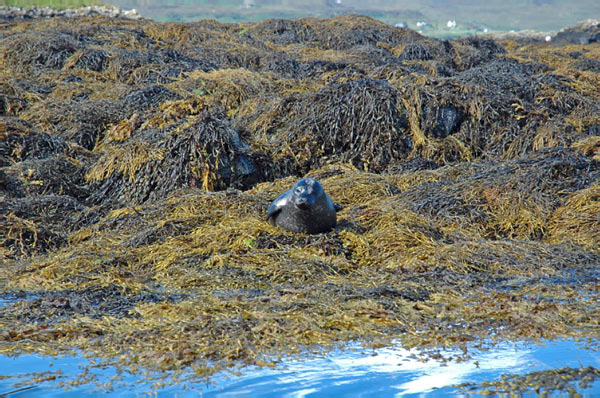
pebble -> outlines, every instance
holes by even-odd
[[[0,6],[0,19],[8,20],[21,19],[47,18],[58,17],[71,17],[94,16],[101,15],[114,18],[141,19],[142,18],[135,9],[126,10],[113,6],[90,6],[73,9],[56,10],[49,7],[37,8],[24,8],[9,6]]]

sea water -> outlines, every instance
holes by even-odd
[[[456,388],[458,384],[500,380],[502,375],[513,374],[523,375],[535,371],[557,369],[567,366],[573,368],[592,366],[600,369],[600,352],[573,341],[558,341],[541,344],[529,343],[504,343],[487,350],[469,349],[470,359],[459,361],[424,360],[417,351],[405,350],[399,346],[365,350],[357,344],[316,358],[284,361],[275,368],[246,368],[241,375],[216,374],[211,383],[187,380],[171,385],[158,386],[140,376],[117,371],[114,367],[94,368],[92,381],[66,389],[60,384],[67,384],[78,376],[89,363],[84,357],[64,357],[52,358],[34,355],[24,355],[12,358],[0,356],[0,395],[10,393],[7,397],[142,397],[146,396],[169,397],[294,397],[447,397],[478,396]],[[584,397],[600,396],[600,383],[596,381],[586,389],[573,385]],[[442,352],[443,357],[456,356],[457,352],[449,350]],[[32,373],[40,379],[32,384],[19,384],[32,379]],[[556,393],[550,396],[568,396],[568,394]],[[537,396],[532,392],[522,397]]]

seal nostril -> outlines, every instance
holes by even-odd
[[[294,203],[298,209],[304,210],[308,210],[310,208],[310,204],[307,198],[300,197],[295,200],[294,199]]]
[[[307,201],[297,201],[296,203],[296,207],[302,210],[308,210],[310,207]]]

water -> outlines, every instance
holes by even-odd
[[[357,347],[341,352],[333,352],[323,357],[300,361],[289,361],[274,369],[247,369],[242,376],[216,375],[213,386],[203,382],[185,382],[153,389],[151,382],[140,382],[140,376],[120,373],[112,367],[94,370],[95,380],[65,391],[59,384],[76,378],[87,363],[85,359],[76,357],[49,358],[32,355],[26,355],[15,358],[0,357],[0,375],[9,377],[5,379],[0,376],[0,395],[17,389],[16,383],[31,378],[31,374],[37,372],[53,372],[41,375],[54,375],[54,380],[36,382],[33,388],[9,395],[9,397],[129,397],[153,396],[164,397],[292,397],[454,397],[464,395],[454,385],[463,383],[499,380],[502,374],[526,374],[533,371],[555,369],[567,366],[574,368],[592,366],[600,369],[600,352],[588,349],[572,341],[550,342],[544,345],[528,344],[502,344],[489,351],[472,351],[472,360],[444,364],[436,360],[418,361],[413,352],[397,347],[368,350]],[[595,382],[590,388],[578,390],[585,397],[600,396],[600,382]],[[116,379],[112,390],[106,389],[102,384]],[[454,355],[450,350],[444,355]]]
[[[242,7],[244,0],[114,0],[106,0],[102,2],[128,9],[136,9],[143,17],[163,21],[196,21],[200,19],[216,19],[222,22],[240,22],[257,21],[269,18],[327,17],[344,14],[356,13],[370,16],[392,25],[402,23],[415,30],[422,30],[425,35],[441,36],[452,33],[472,34],[486,28],[503,31],[527,29],[534,29],[544,31],[554,31],[600,15],[600,2],[593,0],[572,0],[568,2],[552,0],[514,1],[489,0],[484,3],[473,1],[450,1],[380,0],[373,2],[368,2],[357,0],[326,1],[295,2],[279,0],[262,0],[250,1],[257,6],[248,8]],[[456,23],[452,28],[447,25],[450,19]],[[421,27],[417,22],[427,22],[426,27]]]

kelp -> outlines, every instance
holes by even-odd
[[[86,176],[88,181],[97,183],[98,187],[90,197],[92,201],[99,202],[116,199],[122,203],[140,203],[159,198],[178,188],[189,187],[201,187],[209,191],[220,190],[229,186],[236,187],[247,187],[257,180],[260,173],[250,155],[249,147],[241,140],[237,132],[225,122],[211,115],[203,107],[203,103],[193,101],[166,102],[160,109],[161,113],[152,117],[136,130],[127,132],[128,137],[121,141],[114,140],[116,134],[123,134],[123,130],[119,133],[115,129],[109,133],[106,144],[98,147],[102,154],[98,160],[89,170]],[[180,116],[191,111],[193,115]],[[128,123],[131,129],[135,129],[135,125]]]
[[[275,152],[274,148],[280,148],[279,152],[274,158],[276,170],[282,174],[303,174],[312,168],[317,168],[329,161],[339,161],[351,163],[367,170],[381,171],[395,159],[402,158],[408,152],[409,142],[402,132],[407,123],[398,107],[398,99],[396,93],[386,82],[369,79],[330,85],[314,93],[286,96],[260,119],[261,129],[256,132],[255,140],[263,140],[266,152]]]
[[[248,365],[273,365],[282,357],[344,346],[349,340],[371,345],[392,343],[432,350],[449,346],[468,347],[493,341],[574,338],[598,340],[598,266],[600,259],[599,141],[598,44],[568,45],[469,38],[442,42],[352,14],[331,19],[266,20],[258,23],[224,24],[212,20],[183,24],[90,17],[6,22],[0,40],[0,284],[11,302],[0,308],[0,353],[82,353],[123,369],[181,372],[204,378],[219,370]],[[303,176],[317,177],[333,200],[343,206],[335,230],[318,235],[292,234],[265,222],[269,203]]]
[[[345,206],[335,232],[313,236],[285,232],[264,222],[264,213],[271,197],[293,184],[294,178],[261,184],[248,191],[203,192],[197,188],[174,192],[166,199],[111,211],[100,220],[69,235],[69,243],[49,256],[6,265],[0,275],[9,290],[77,297],[77,293],[104,285],[122,293],[104,298],[103,305],[111,308],[126,300],[133,304],[117,316],[107,314],[100,320],[89,319],[91,312],[61,310],[45,319],[44,326],[59,331],[50,342],[61,349],[74,346],[110,358],[132,350],[141,354],[126,361],[134,368],[152,362],[154,369],[173,370],[190,367],[202,374],[227,367],[229,363],[259,364],[316,346],[338,345],[352,338],[380,344],[396,338],[411,346],[461,343],[493,335],[499,339],[550,339],[562,336],[592,336],[597,319],[595,276],[600,254],[582,248],[575,239],[548,239],[523,231],[522,235],[488,236],[497,226],[497,219],[483,217],[473,222],[470,212],[445,212],[452,222],[442,215],[419,214],[410,208],[415,198],[399,187],[407,174],[391,175],[368,174],[348,166],[332,166],[310,174],[320,179],[334,200]],[[22,305],[31,313],[33,305],[43,305],[45,297],[21,300],[2,312],[7,325],[16,320]],[[38,337],[25,318],[10,336],[12,342]],[[422,171],[424,179],[447,181],[455,168]],[[508,167],[493,173],[483,173],[478,179],[491,182],[498,179],[498,172],[509,179],[515,171]],[[544,195],[563,200],[565,185],[547,187]],[[81,339],[82,321],[92,330],[84,333],[93,340]],[[505,191],[519,192],[521,188],[504,183]],[[476,188],[459,180],[454,182],[465,189]],[[536,162],[556,163],[552,155]],[[412,187],[427,193],[428,183]],[[586,237],[590,233],[583,227],[576,236]],[[161,340],[178,341],[168,346],[157,344]],[[446,199],[444,189],[437,189],[439,197]],[[480,172],[494,167],[479,164]],[[576,287],[578,300],[570,299]],[[157,301],[143,301],[148,295]]]
[[[600,378],[600,371],[592,366],[576,368],[566,367],[557,369],[532,372],[523,376],[517,375],[507,375],[503,376],[501,381],[493,382],[483,382],[478,385],[472,384],[465,384],[457,386],[467,394],[471,393],[483,395],[514,394],[534,393],[543,397],[548,397],[558,393],[564,393],[570,396],[579,396],[578,390],[588,388]]]

